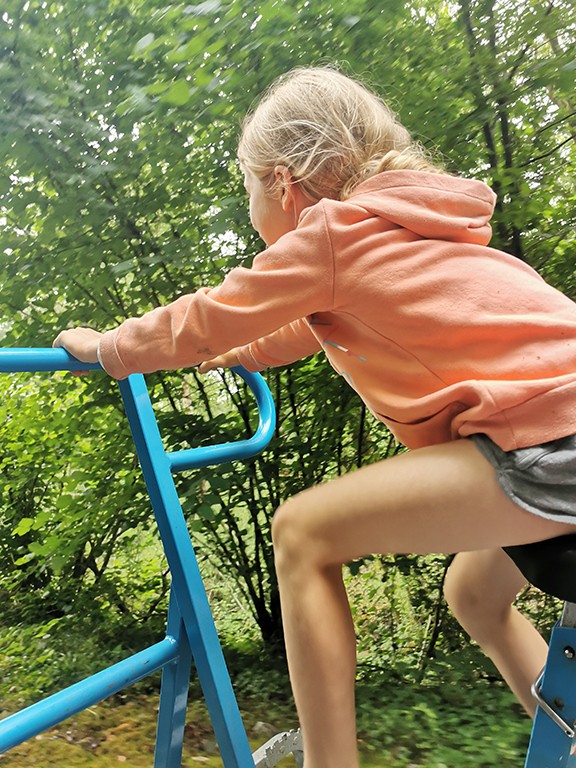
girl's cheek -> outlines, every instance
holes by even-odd
[[[252,202],[250,202],[249,207],[249,216],[250,222],[253,228],[256,230],[256,224],[253,205],[252,206]]]

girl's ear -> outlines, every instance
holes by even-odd
[[[275,183],[280,191],[280,201],[284,211],[287,211],[294,205],[295,181],[290,170],[285,165],[277,165],[274,169],[274,175]]]

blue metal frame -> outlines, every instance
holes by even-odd
[[[574,732],[576,720],[576,628],[571,626],[562,626],[560,621],[554,627],[551,634],[546,664],[541,680],[539,694],[559,720],[563,721]],[[574,740],[539,704],[534,721],[526,760],[524,768],[576,768],[576,755],[572,754],[574,746]]]
[[[163,670],[154,768],[180,768],[187,698],[192,658],[195,664],[225,768],[253,768],[254,762],[222,652],[196,558],[173,479],[176,472],[247,458],[260,452],[272,437],[275,426],[275,412],[272,397],[262,377],[239,368],[234,368],[254,392],[259,412],[259,426],[251,438],[236,442],[173,452],[165,451],[143,375],[134,375],[119,383],[120,390],[172,577],[172,584],[166,638],[150,648],[0,721],[0,752],[5,751],[159,669]],[[100,365],[80,363],[62,349],[0,349],[0,372],[98,370]]]

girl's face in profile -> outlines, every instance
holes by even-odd
[[[303,210],[314,202],[304,196],[300,189],[298,184],[294,182],[290,173],[284,166],[277,166],[274,171],[276,181],[281,183],[279,189],[272,192],[268,190],[264,182],[248,170],[244,169],[244,185],[249,196],[249,203],[250,219],[253,226],[267,246],[272,245],[284,235],[296,228],[300,214]]]
[[[249,203],[250,219],[253,226],[267,246],[274,244],[282,235],[293,229],[285,219],[286,215],[282,207],[281,196],[270,194],[261,180],[249,171],[244,171],[244,185],[249,196]]]

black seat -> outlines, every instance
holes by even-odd
[[[552,595],[564,601],[576,603],[576,533],[530,544],[504,547],[504,551],[509,555],[529,582],[544,592]]]

